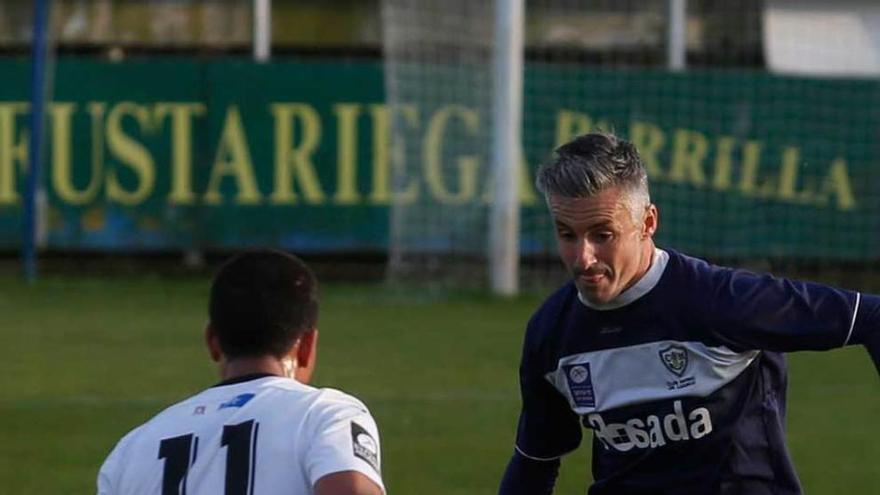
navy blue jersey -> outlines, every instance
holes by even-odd
[[[796,494],[802,492],[784,441],[786,369],[781,351],[829,349],[866,341],[880,323],[880,298],[806,282],[798,282],[721,267],[671,251],[656,250],[649,273],[612,302],[598,307],[581,298],[571,281],[549,297],[529,322],[520,370],[523,405],[517,433],[517,452],[528,458],[550,461],[579,447],[583,427],[593,430],[593,495],[638,493],[665,494]]]

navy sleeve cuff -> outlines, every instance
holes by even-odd
[[[527,458],[515,451],[502,478],[499,495],[550,495],[553,490],[558,473],[560,464],[559,458],[547,461],[541,461]]]

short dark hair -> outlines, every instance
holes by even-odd
[[[551,161],[542,165],[537,173],[536,186],[546,196],[555,195],[572,198],[590,197],[612,187],[622,187],[630,191],[643,193],[649,203],[646,169],[634,145],[609,133],[598,132],[582,135],[556,149],[554,157]]]
[[[215,276],[211,288],[209,306],[210,324],[218,338],[221,351],[229,358],[265,356],[270,355],[280,357],[287,353],[302,333],[316,327],[318,312],[317,280],[306,264],[294,255],[275,250],[261,249],[239,254],[223,264]]]

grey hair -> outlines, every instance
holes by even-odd
[[[611,188],[619,187],[626,192],[626,199],[635,223],[641,223],[646,207],[651,203],[646,169],[634,145],[610,133],[590,133],[578,137],[556,149],[554,158],[540,167],[536,177],[536,186],[546,197],[559,196],[570,198],[583,198],[593,196]]]

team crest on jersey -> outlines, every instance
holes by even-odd
[[[683,375],[687,368],[689,360],[687,349],[681,346],[675,345],[670,345],[670,346],[660,350],[659,353],[663,365],[671,372],[680,377]]]
[[[244,406],[248,402],[256,395],[253,393],[244,393],[246,394],[241,394],[220,405],[218,409],[231,408],[236,408]]]
[[[567,384],[573,401],[576,407],[595,407],[595,398],[589,362],[575,364],[563,365],[562,370],[565,375]]]
[[[380,473],[379,461],[378,457],[379,451],[378,444],[369,433],[366,429],[354,422],[351,422],[351,431],[353,450],[353,454],[367,463],[378,473]]]

